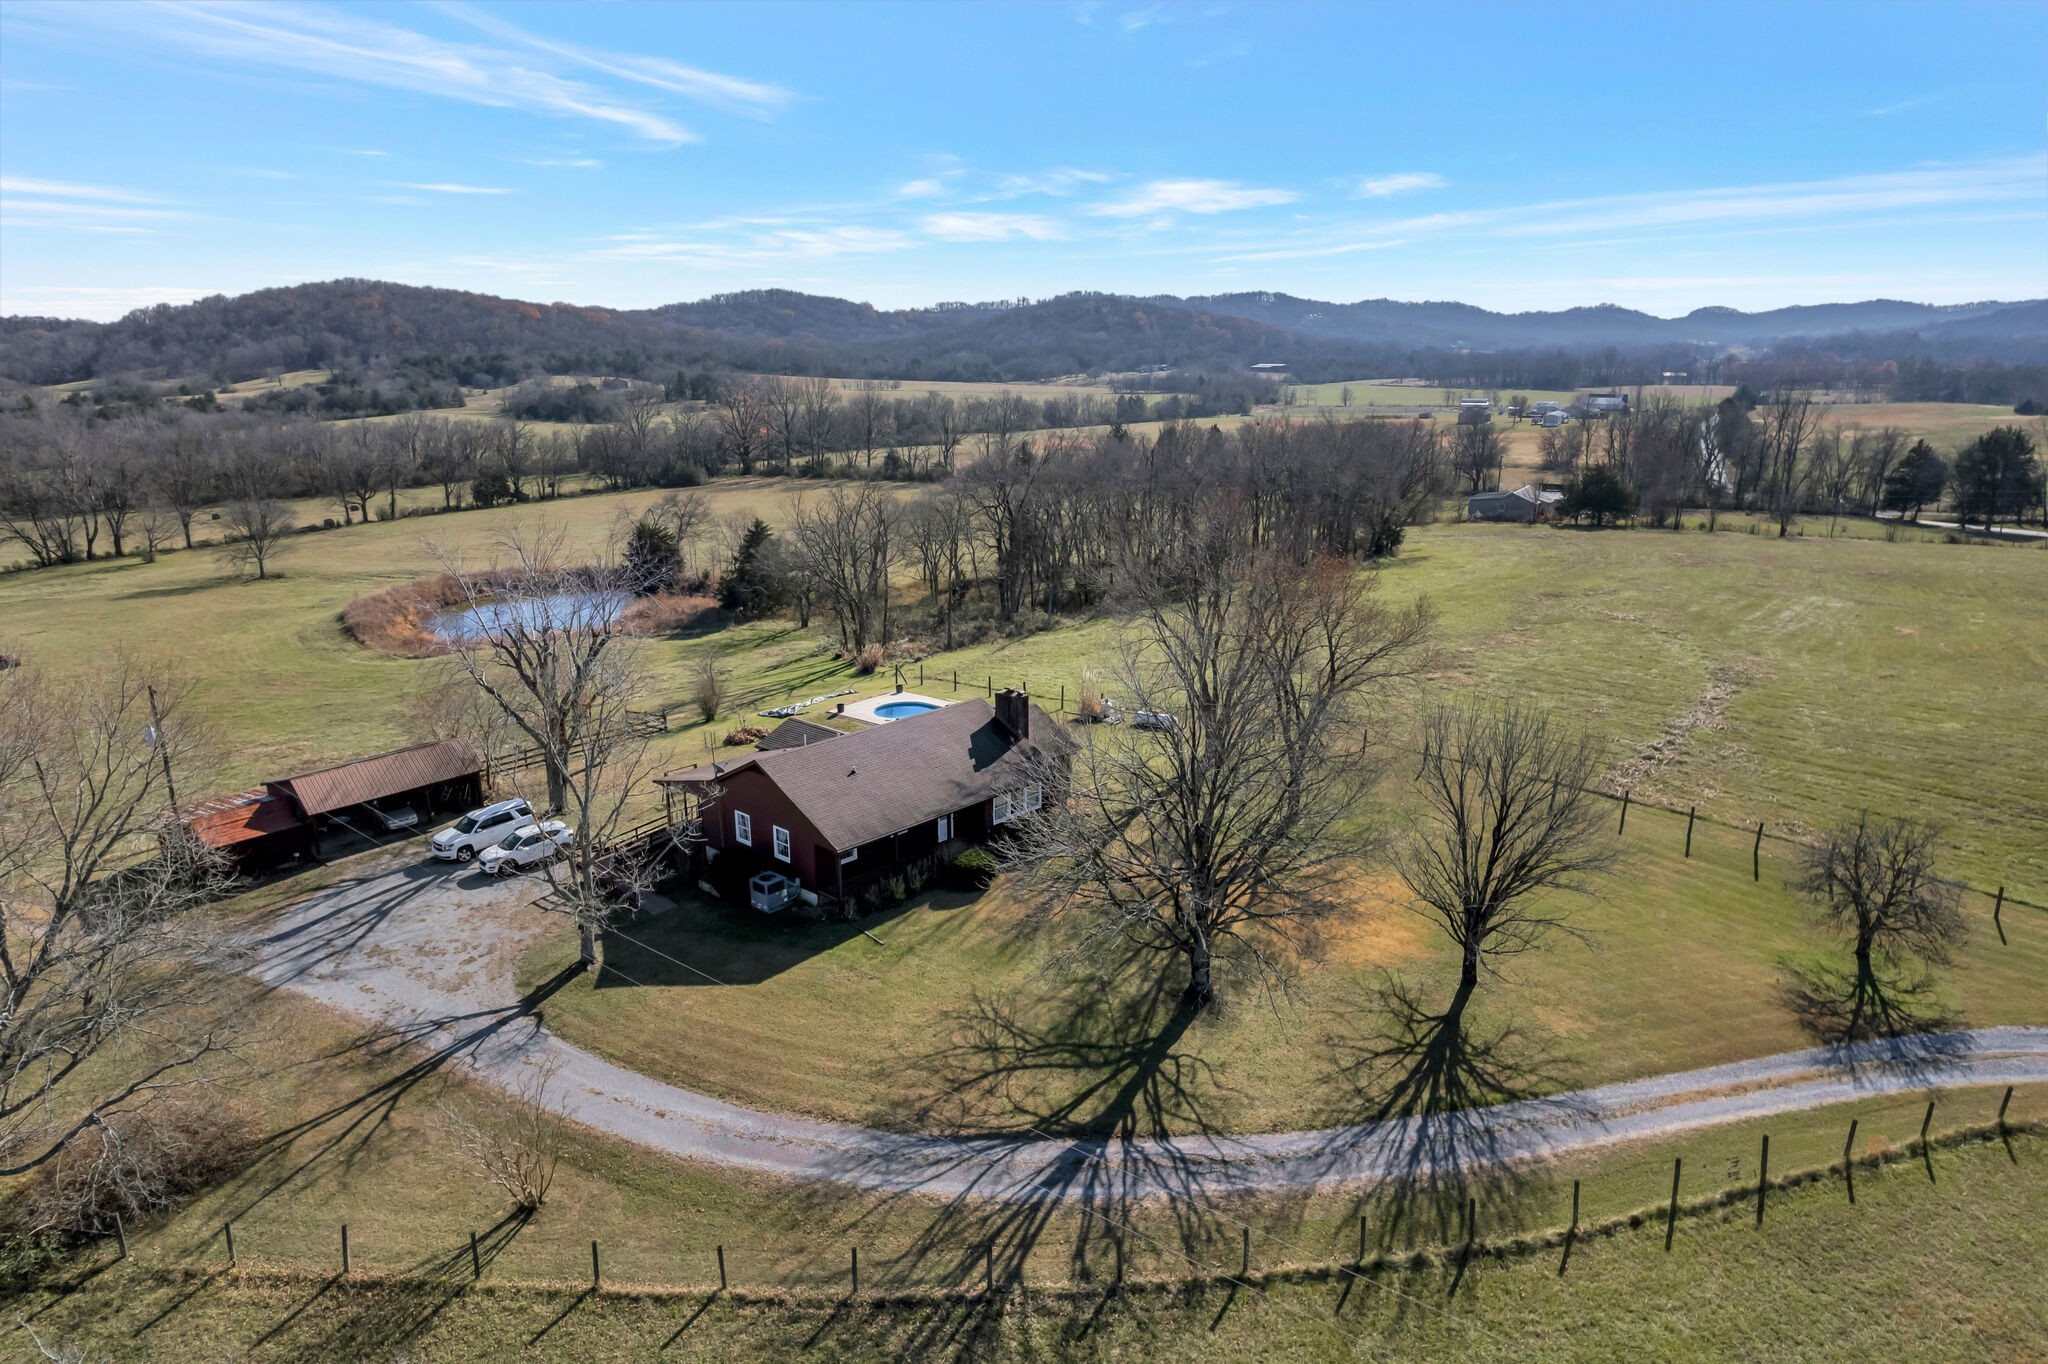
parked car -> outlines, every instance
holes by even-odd
[[[498,876],[509,875],[554,857],[573,843],[573,833],[564,821],[551,820],[540,823],[523,825],[481,854],[479,866],[487,874]]]
[[[409,806],[399,806],[388,809],[381,807],[374,803],[366,803],[364,807],[376,823],[386,832],[398,832],[416,828],[419,822],[419,814]]]
[[[430,844],[433,855],[438,859],[468,862],[480,851],[499,842],[515,829],[533,820],[533,812],[526,799],[514,798],[470,811],[452,826],[434,835]]]
[[[1170,713],[1141,710],[1133,712],[1131,723],[1136,729],[1164,731],[1176,729],[1179,723],[1177,717]]]

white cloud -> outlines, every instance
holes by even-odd
[[[37,286],[0,289],[0,315],[27,315],[84,318],[106,321],[118,319],[137,309],[161,303],[184,304],[220,291],[186,286]]]
[[[945,186],[941,179],[928,177],[908,181],[899,186],[896,191],[897,195],[904,198],[923,198],[936,197],[945,193]]]
[[[1026,173],[1005,173],[996,176],[994,192],[986,197],[1001,198],[1034,195],[1062,196],[1070,194],[1085,185],[1108,183],[1114,177],[1105,173],[1065,167],[1057,167],[1046,171]]]
[[[512,194],[513,190],[503,187],[482,186],[456,182],[429,182],[425,183],[406,183],[402,187],[420,191],[452,195],[493,196]]]
[[[649,89],[717,108],[765,117],[794,98],[788,90],[641,54],[617,54],[551,43],[494,18],[457,8],[446,11],[501,40],[501,45],[447,41],[349,9],[306,3],[251,3],[247,0],[144,0],[134,3],[41,7],[66,29],[93,42],[124,41],[159,51],[169,49],[254,68],[309,73],[327,80],[396,89],[467,103],[596,122],[623,129],[654,145],[677,146],[697,137],[644,95]],[[597,72],[609,78],[609,86],[569,75],[563,71]],[[617,87],[623,84],[642,88],[639,95]]]
[[[1097,204],[1087,209],[1090,213],[1103,216],[1137,218],[1167,211],[1207,214],[1245,210],[1295,202],[1300,195],[1290,190],[1244,186],[1235,182],[1210,179],[1153,180],[1124,199]]]
[[[735,240],[670,240],[652,237],[626,241],[586,253],[584,258],[595,261],[664,262],[711,268],[723,266],[774,267],[792,260],[819,260],[894,252],[915,246],[918,241],[902,231],[853,225],[804,229],[792,228],[756,233]]]
[[[1041,215],[962,212],[928,215],[921,224],[926,234],[937,239],[954,242],[1003,242],[1021,238],[1039,241],[1059,240],[1066,235],[1058,223]]]
[[[0,175],[0,193],[21,194],[105,202],[153,203],[158,201],[151,196],[113,187]]]
[[[603,164],[601,160],[585,157],[581,158],[529,158],[524,163],[532,166],[550,168],[571,168],[590,169],[601,168]]]
[[[1358,183],[1353,197],[1364,198],[1381,198],[1443,187],[1449,182],[1442,175],[1432,172],[1410,172],[1367,178]]]

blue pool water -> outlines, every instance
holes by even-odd
[[[937,709],[937,704],[923,701],[892,701],[877,707],[873,713],[880,719],[893,720],[905,718]]]

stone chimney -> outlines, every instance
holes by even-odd
[[[1010,687],[997,692],[994,698],[995,718],[1002,727],[1007,730],[1014,740],[1027,740],[1030,736],[1030,704],[1026,694]]]

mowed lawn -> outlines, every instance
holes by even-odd
[[[1377,1116],[1386,1091],[1348,1068],[1397,1027],[1383,990],[1397,979],[1426,1014],[1443,1011],[1456,983],[1456,952],[1381,866],[1365,865],[1314,953],[1301,955],[1285,998],[1267,994],[1246,976],[1227,980],[1227,1008],[1183,1031],[1172,1017],[1184,970],[1172,957],[1067,960],[1068,932],[1029,927],[1023,898],[1005,881],[978,899],[940,890],[854,924],[779,920],[697,899],[621,926],[604,944],[610,975],[573,981],[547,1001],[550,1028],[631,1068],[749,1105],[889,1126],[1092,1133],[1137,1129],[1252,1131],[1340,1124]],[[1477,1040],[1516,1030],[1501,1059],[1525,1074],[1507,1092],[1470,1094],[1472,1104],[1728,1062],[1813,1045],[1784,997],[1784,964],[1847,956],[1816,932],[1786,882],[1785,851],[1768,845],[1754,881],[1749,836],[1702,823],[1684,857],[1685,818],[1636,807],[1620,842],[1626,861],[1592,896],[1558,900],[1582,938],[1560,935],[1484,983],[1463,1031]],[[1972,1025],[2048,1022],[2048,912],[2007,906],[2001,944],[1984,899],[1967,902],[1973,936],[1941,978],[1945,999]],[[564,923],[538,942],[519,967],[522,988],[532,988],[575,960],[575,933]]]
[[[1805,522],[1803,535],[1550,529],[1456,524],[1417,527],[1380,577],[1390,600],[1428,596],[1440,613],[1446,657],[1431,692],[1522,699],[1559,709],[1608,737],[1636,795],[1795,835],[1863,808],[1934,818],[1946,826],[1955,872],[2048,904],[2048,546],[1971,546],[1824,536],[1825,523]],[[414,737],[407,698],[438,666],[393,658],[356,644],[339,622],[349,600],[438,570],[435,543],[478,565],[513,530],[551,521],[591,548],[656,495],[636,492],[361,526],[300,537],[270,583],[235,581],[209,551],[0,576],[0,642],[49,668],[90,670],[116,646],[174,659],[195,684],[195,703],[221,727],[226,752],[210,786],[223,790],[400,744]],[[738,702],[710,728],[716,739],[745,711],[846,686],[882,691],[891,674],[860,680],[833,652],[837,636],[822,616],[807,633],[781,621],[649,643],[654,704],[685,706],[691,662],[710,652],[731,670]],[[1100,617],[945,652],[924,640],[926,690],[1025,684],[1042,700],[1112,674],[1121,626]],[[818,494],[816,483],[723,479],[707,491],[716,516],[782,517],[791,493]],[[705,741],[680,710],[670,747],[678,761],[702,757]]]

